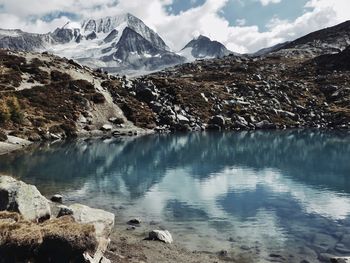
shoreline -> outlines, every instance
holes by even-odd
[[[118,132],[121,134],[118,136],[114,136],[111,132],[110,134],[100,131],[96,131],[89,134],[83,133],[79,134],[78,137],[55,140],[42,141],[34,142],[14,136],[8,136],[8,139],[5,141],[0,141],[0,156],[12,153],[17,151],[24,150],[30,146],[37,144],[44,143],[49,143],[62,142],[70,140],[77,140],[98,139],[109,138],[107,139],[130,138],[134,138],[148,135],[165,134],[174,134],[178,133],[183,134],[183,133],[188,134],[194,133],[213,132],[225,133],[227,132],[231,133],[240,132],[261,132],[272,131],[277,132],[286,131],[301,130],[299,131],[307,130],[323,132],[339,132],[350,133],[350,129],[341,129],[319,128],[300,128],[278,129],[269,129],[247,130],[229,130],[217,131],[209,130],[201,131],[179,132],[158,132],[154,130],[148,130],[137,128],[133,129],[123,130],[117,130],[112,132]]]
[[[33,144],[34,143],[27,140],[18,137],[12,136],[7,136],[7,140],[3,142],[0,142],[0,155],[4,155],[17,151],[22,150]]]

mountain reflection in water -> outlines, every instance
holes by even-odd
[[[270,261],[269,255],[273,252],[281,255],[285,262],[299,262],[304,259],[311,261],[320,260],[320,253],[339,254],[339,243],[350,249],[350,134],[343,132],[295,131],[276,131],[270,132],[212,133],[201,133],[147,136],[122,140],[96,140],[65,142],[41,146],[31,150],[0,157],[0,172],[12,174],[29,183],[35,184],[42,193],[49,195],[59,192],[68,197],[70,202],[80,202],[119,213],[121,217],[137,216],[158,221],[171,230],[179,241],[192,249],[209,250],[227,249],[236,255],[250,256],[256,261]],[[123,213],[117,209],[120,205],[124,207]]]

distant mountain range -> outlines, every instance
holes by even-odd
[[[192,61],[198,58],[204,59],[207,58],[222,57],[231,53],[220,43],[203,36],[193,40],[178,54],[170,49],[159,35],[151,29],[142,21],[129,13],[121,16],[111,17],[107,17],[100,19],[89,19],[82,22],[80,28],[72,28],[69,23],[53,32],[45,34],[39,34],[27,33],[20,30],[0,30],[0,47],[14,50],[35,51],[47,51],[51,53],[73,59],[85,65],[95,68],[104,68],[112,72],[145,71],[152,71],[157,70],[174,65]],[[187,51],[191,47],[191,51]],[[186,56],[186,52],[190,55]]]
[[[82,22],[80,28],[74,28],[68,23],[52,32],[44,34],[27,33],[20,30],[10,30],[0,29],[0,48],[5,48],[13,50],[48,52],[56,55],[73,59],[82,64],[95,68],[101,68],[113,73],[139,74],[141,73],[160,70],[164,68],[200,59],[222,58],[231,54],[237,56],[242,56],[229,50],[221,43],[211,40],[207,37],[202,35],[192,40],[180,51],[172,51],[161,37],[141,20],[130,14],[96,19],[89,19]],[[287,42],[263,49],[248,56],[269,56],[302,57],[314,57],[320,55],[337,53],[345,49],[350,43],[350,20],[339,25],[314,32],[291,42]]]

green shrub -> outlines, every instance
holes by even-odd
[[[0,123],[4,123],[8,121],[9,119],[10,121],[11,115],[10,110],[5,100],[1,99],[0,102]]]
[[[17,98],[13,96],[9,96],[11,97],[4,97],[0,99],[0,123],[4,123],[10,120],[14,122],[15,123],[22,123],[23,119],[23,115],[19,102]]]

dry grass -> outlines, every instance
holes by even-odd
[[[35,262],[76,262],[80,260],[83,252],[87,251],[93,253],[95,252],[97,245],[94,226],[85,224],[79,224],[75,222],[73,217],[67,216],[57,219],[49,220],[41,224],[37,224],[23,220],[21,216],[15,213],[4,212],[0,212],[0,262],[21,262],[31,260]],[[1,261],[2,257],[7,259],[5,261]]]

